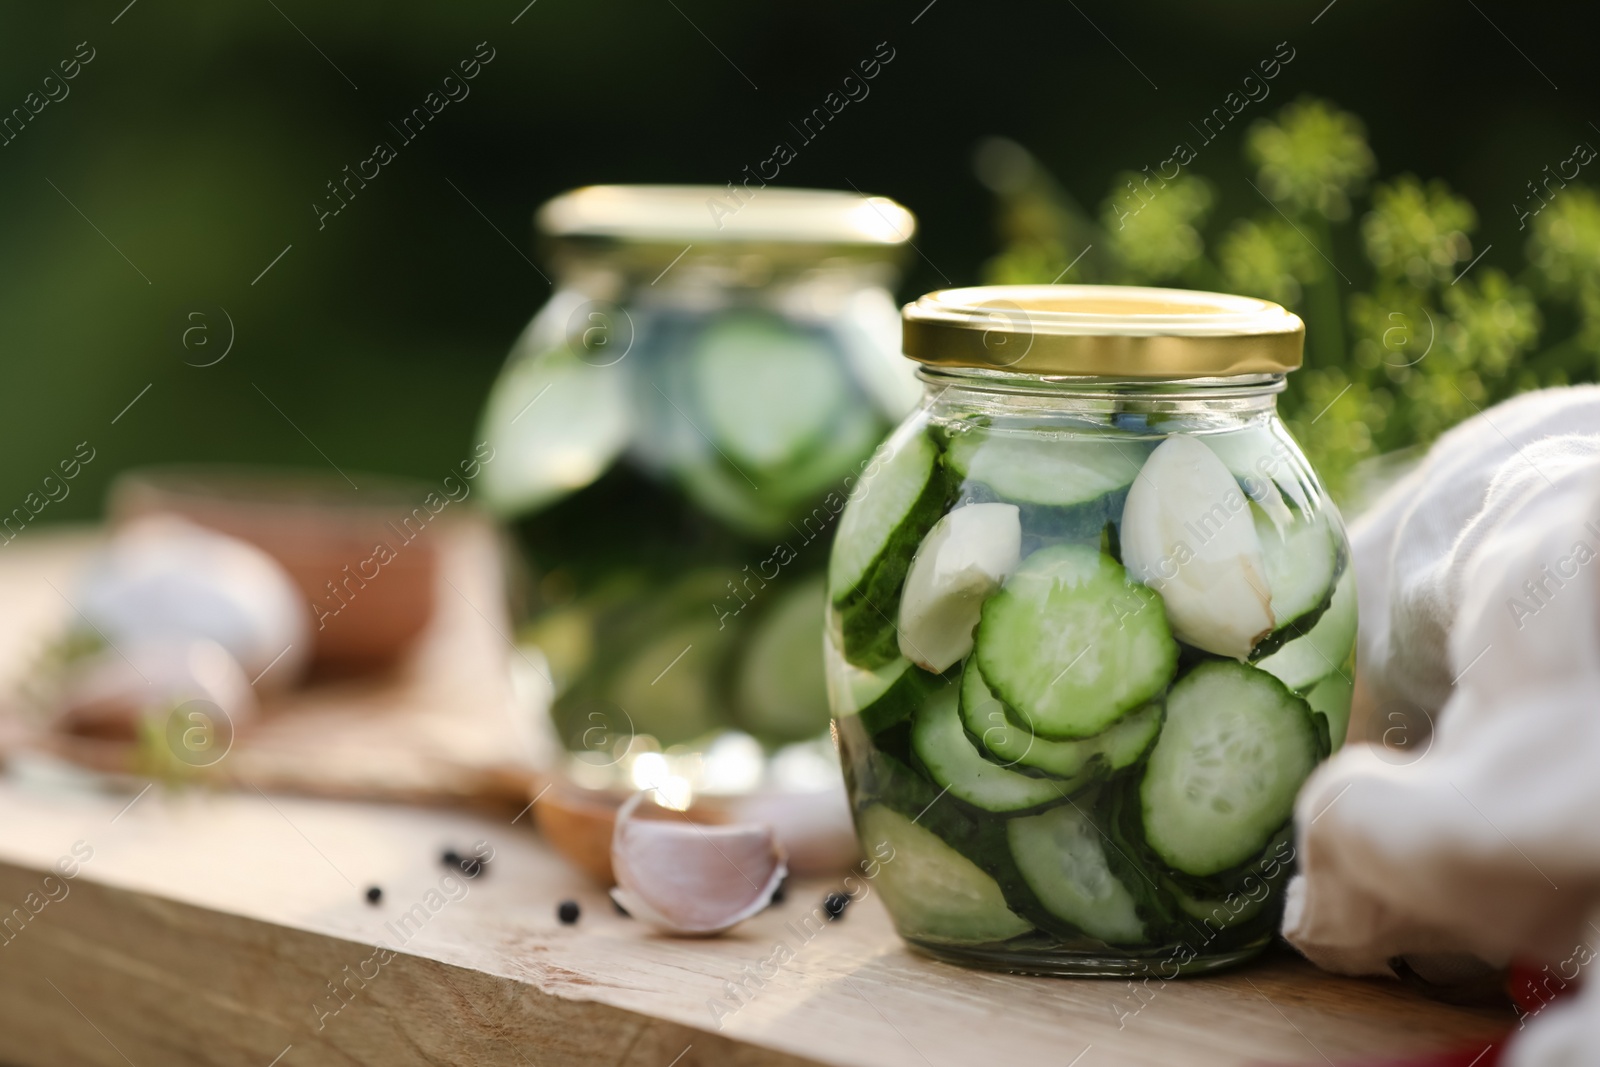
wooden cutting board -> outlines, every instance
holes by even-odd
[[[505,568],[495,532],[487,520],[471,517],[440,523],[425,535],[438,538],[439,572],[435,614],[427,630],[395,668],[377,676],[326,681],[263,698],[261,718],[205,776],[239,787],[354,798],[521,806],[527,802],[546,688],[541,665],[514,649],[506,607]],[[20,537],[0,554],[0,712],[0,750],[11,753],[51,753],[108,770],[126,765],[127,747],[52,737],[19,694],[41,653],[71,620],[78,571],[103,538],[93,530]]]

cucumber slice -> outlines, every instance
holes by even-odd
[[[1352,568],[1347,566],[1335,587],[1328,607],[1308,631],[1298,627],[1290,627],[1298,635],[1284,644],[1275,652],[1259,661],[1256,666],[1280,679],[1292,690],[1304,692],[1315,683],[1331,674],[1345,672],[1355,645],[1358,619],[1355,575]]]
[[[1263,424],[1232,432],[1205,435],[1203,439],[1238,481],[1248,497],[1260,505],[1276,525],[1283,526],[1292,520],[1290,505],[1303,514],[1309,514],[1321,493],[1293,443]]]
[[[840,614],[841,648],[847,659],[860,666],[874,668],[889,663],[899,655],[894,623],[902,586],[916,548],[945,508],[947,493],[939,469],[937,448],[916,423],[910,423],[885,444],[854,489],[840,519],[830,561],[829,580],[832,602]]]
[[[1323,715],[1328,726],[1330,749],[1337,750],[1345,742],[1348,729],[1353,691],[1353,681],[1348,673],[1335,673],[1320,681],[1306,693],[1305,698],[1312,711]]]
[[[1084,545],[1057,545],[1034,552],[984,606],[977,634],[976,658],[986,682],[1034,735],[1049,740],[1073,740],[1097,735],[1129,711],[1158,695],[1176,671],[1178,653],[1159,597],[1147,587],[1130,582],[1123,567],[1107,555]]]
[[[1032,736],[1006,713],[1004,706],[991,692],[976,663],[969,661],[962,676],[961,717],[967,732],[1004,765],[1025,765],[1066,779],[1069,793],[1137,761],[1149,748],[1160,731],[1162,712],[1160,704],[1152,702],[1132,712],[1097,736],[1080,741],[1052,741]]]
[[[1162,874],[1162,884],[1184,914],[1201,922],[1201,933],[1210,935],[1245,924],[1261,915],[1293,872],[1293,826],[1287,823],[1271,838],[1266,846],[1248,866],[1217,879],[1181,879]]]
[[[1040,814],[1010,819],[1007,829],[1012,855],[1027,885],[1047,911],[1095,938],[1113,944],[1138,944],[1146,939],[1145,925],[1139,916],[1134,897],[1110,869],[1100,833],[1077,806],[1069,803]]]
[[[752,735],[765,742],[799,741],[815,737],[828,727],[827,685],[824,666],[816,653],[817,632],[826,604],[824,582],[819,574],[790,588],[760,616],[738,661],[735,691],[737,719]]]
[[[1030,931],[1032,927],[1008,908],[999,883],[936,835],[899,813],[881,805],[872,805],[860,813],[856,822],[860,838],[868,854],[883,857],[875,883],[901,935],[915,940],[968,944],[1004,941]]]
[[[910,718],[925,698],[928,686],[942,684],[911,669],[911,663],[903,658],[870,672],[849,664],[830,639],[824,638],[824,656],[828,680],[830,702],[835,718],[843,719],[858,715],[864,730],[873,735]]]
[[[907,575],[899,606],[898,644],[903,655],[927,671],[939,674],[966,657],[973,648],[973,634],[984,602],[1019,565],[1022,532],[1017,506],[990,502],[957,508],[938,520],[918,548]]]
[[[969,432],[952,436],[946,461],[961,478],[986,484],[1003,500],[1056,507],[1071,507],[1088,504],[1132,485],[1150,448],[1141,442],[1078,437],[1046,438],[1035,435],[1013,436],[998,432]]]
[[[855,485],[839,523],[830,561],[829,584],[835,606],[866,593],[869,578],[890,553],[889,549],[905,542],[904,529],[931,484],[938,454],[935,444],[919,431],[891,438],[874,458],[878,466]],[[926,531],[921,530],[913,543],[919,543]]]
[[[955,685],[946,685],[931,695],[916,715],[912,730],[912,749],[929,775],[953,796],[986,811],[1003,813],[1034,809],[1067,797],[1060,784],[1050,779],[1021,774],[985,759],[976,748],[964,729],[958,707],[958,694]]]
[[[849,383],[840,355],[823,336],[802,329],[776,316],[747,312],[733,312],[719,316],[699,334],[690,354],[696,391],[710,437],[737,462],[768,469],[787,465],[820,441],[838,409],[848,401]]]
[[[1132,575],[1160,592],[1176,638],[1198,649],[1242,660],[1274,629],[1270,588],[1249,501],[1218,456],[1196,437],[1181,434],[1168,437],[1152,454],[1128,494],[1119,531],[1122,557]]]
[[[628,375],[622,368],[587,365],[562,347],[528,355],[529,340],[526,334],[492,389],[480,431],[481,438],[491,443],[500,462],[484,465],[481,484],[489,507],[503,518],[531,513],[595,481],[618,459],[635,433],[628,393]]]
[[[1308,629],[1327,606],[1333,593],[1335,581],[1345,560],[1326,511],[1305,514],[1298,520],[1280,528],[1262,511],[1257,511],[1254,519],[1269,588],[1271,610],[1276,628],[1294,627],[1296,633]]]
[[[1295,794],[1320,757],[1320,739],[1308,706],[1268,673],[1241,663],[1211,660],[1197,666],[1174,685],[1168,695],[1166,723],[1145,767],[1140,793],[1145,838],[1150,847],[1173,869],[1197,876],[1216,874],[1254,857],[1291,814]]]

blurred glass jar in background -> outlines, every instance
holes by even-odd
[[[481,434],[496,450],[482,478],[492,508],[513,523],[534,577],[526,636],[547,655],[557,692],[552,717],[583,784],[625,786],[647,768],[682,780],[679,790],[726,792],[752,788],[777,765],[807,776],[810,761],[794,757],[763,769],[759,753],[824,735],[829,717],[818,637],[828,545],[851,485],[884,433],[916,404],[921,390],[899,350],[898,312],[890,291],[915,219],[893,201],[828,191],[654,186],[598,186],[571,191],[545,204],[536,216],[555,275],[555,292],[523,332],[489,398]],[[663,748],[676,762],[638,756]]]

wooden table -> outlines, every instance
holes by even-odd
[[[296,759],[226,764],[237,788],[103,792],[97,780],[19,753],[0,783],[0,1064],[309,1066],[315,1064],[613,1064],[619,1067],[693,1067],[714,1064],[1086,1066],[1334,1063],[1486,1042],[1511,1024],[1509,1017],[1429,1002],[1393,983],[1335,979],[1286,954],[1223,977],[1168,982],[1032,979],[959,969],[911,954],[896,937],[877,899],[867,896],[831,925],[816,919],[826,883],[794,885],[787,900],[719,940],[665,939],[615,912],[603,892],[541,844],[528,817],[281,795],[307,783],[281,770],[314,768],[329,759],[412,768],[408,795],[454,796],[489,773],[510,743],[483,725],[424,748],[434,763],[391,755],[402,724],[437,739],[429,714],[441,691],[485,702],[508,657],[491,568],[466,566],[452,581],[459,624],[422,660],[468,670],[471,680],[409,687],[391,700],[382,688],[306,696],[337,705],[301,722]],[[53,535],[8,546],[0,567],[0,684],[18,680],[67,609],[62,594],[93,537]],[[494,852],[486,874],[467,881],[438,863],[446,847],[469,855],[479,841]],[[555,905],[568,897],[582,903],[581,922],[560,926]],[[768,963],[781,941],[794,956],[776,968]],[[381,887],[381,903],[366,902],[369,886]]]
[[[899,942],[876,898],[867,897],[804,942],[794,932],[828,887],[819,883],[792,887],[787,901],[719,940],[664,939],[614,912],[606,896],[544,847],[527,824],[434,810],[228,793],[98,794],[17,775],[0,785],[0,902],[38,913],[11,917],[0,944],[0,1063],[300,1067],[315,1064],[606,1064],[657,1067],[715,1064],[1010,1065],[1337,1063],[1489,1041],[1509,1018],[1425,1001],[1392,982],[1339,980],[1286,956],[1221,977],[1132,985],[1126,981],[1035,979],[970,971],[915,956]],[[481,841],[494,857],[480,878],[449,877],[437,857],[446,846],[468,854]],[[781,939],[795,957],[761,980],[758,971]],[[577,926],[559,925],[555,905],[566,897],[583,905]],[[72,879],[45,880],[58,858],[74,856],[83,860]],[[727,983],[743,981],[742,1005],[726,999]],[[372,884],[384,890],[380,905],[364,899]]]

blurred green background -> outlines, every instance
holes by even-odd
[[[12,116],[0,149],[0,510],[15,507],[84,440],[96,458],[37,522],[93,517],[111,475],[133,464],[198,457],[440,476],[470,451],[481,402],[516,333],[550,292],[531,257],[530,210],[558,190],[595,181],[727,182],[761,159],[885,40],[896,58],[783,172],[784,184],[861,189],[901,199],[923,223],[902,295],[985,279],[1048,280],[1087,244],[1098,246],[1064,280],[1158,280],[1259,290],[1293,302],[1310,321],[1309,365],[1285,406],[1336,485],[1373,452],[1411,445],[1502,394],[1540,382],[1593,379],[1600,332],[1600,203],[1578,185],[1595,177],[1598,160],[1527,220],[1532,186],[1600,133],[1586,9],[1503,3],[1088,3],[978,5],[969,0],[759,5],[706,0],[436,4],[230,0],[207,4],[113,0],[0,9],[0,108]],[[1198,123],[1286,40],[1295,57],[1188,168],[1126,228],[1104,203],[1130,172],[1159,165]],[[482,41],[495,58],[338,216],[317,222],[327,183],[368,155]],[[1449,357],[1405,367],[1425,337],[1387,332],[1423,311]],[[1420,194],[1395,180],[1406,173],[1448,184]],[[1304,94],[1327,102],[1284,117],[1279,109]],[[93,53],[67,82],[59,63]]]

